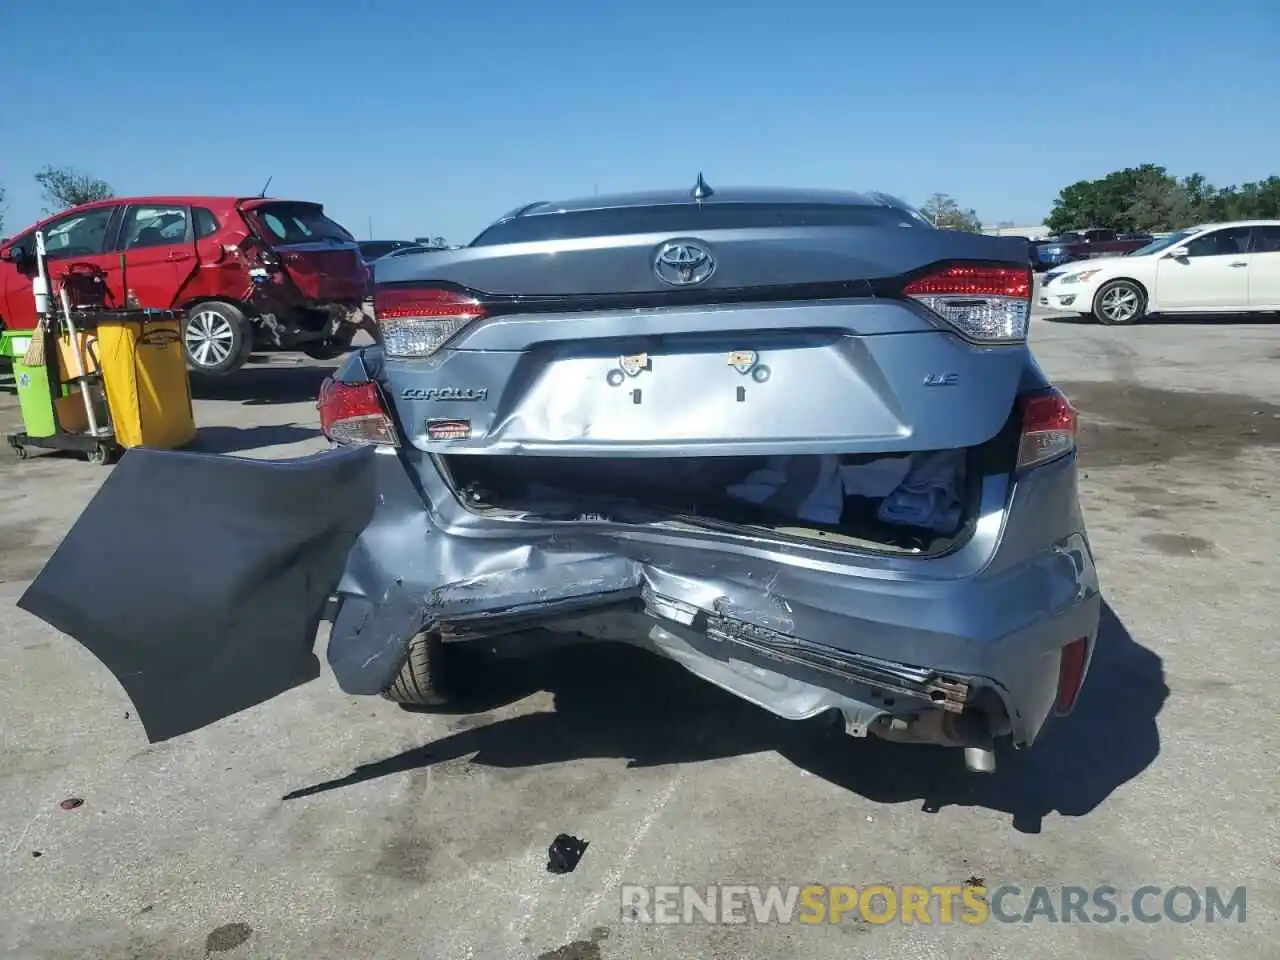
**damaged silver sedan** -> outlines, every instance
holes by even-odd
[[[1073,709],[1090,663],[1099,620],[1100,592],[1077,496],[1076,413],[1044,377],[1026,344],[1033,286],[1022,241],[936,229],[911,208],[883,194],[710,189],[700,176],[693,191],[605,197],[520,208],[461,249],[378,263],[374,299],[381,343],[352,353],[322,389],[318,408],[332,451],[284,462],[137,449],[126,455],[19,604],[84,644],[117,676],[153,741],[179,735],[255,705],[319,674],[314,645],[321,618],[333,619],[327,657],[342,690],[420,705],[448,700],[448,660],[460,644],[497,645],[532,656],[551,644],[582,638],[639,644],[782,718],[832,717],[850,734],[957,746],[971,771],[994,770],[996,742],[1030,747],[1050,717]]]

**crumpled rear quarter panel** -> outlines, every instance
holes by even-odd
[[[329,661],[342,688],[352,694],[376,694],[389,687],[406,656],[408,641],[420,628],[446,622],[497,625],[503,618],[576,616],[631,600],[651,618],[665,598],[797,639],[873,658],[991,680],[1007,705],[1016,741],[1031,741],[1053,706],[1060,648],[1072,639],[1095,634],[1099,608],[1097,581],[1078,510],[1073,460],[1044,467],[1018,482],[1011,509],[998,529],[976,537],[957,554],[937,560],[862,557],[686,531],[584,524],[558,526],[483,520],[462,510],[425,454],[384,451],[375,459],[380,493],[378,510],[353,550],[338,590],[342,602],[329,643]],[[793,719],[843,704],[843,700],[798,695],[795,686],[759,692],[760,672],[743,666],[740,694]],[[860,704],[864,693],[834,678],[771,662],[767,669],[836,691]],[[702,642],[685,664],[715,682],[725,679],[722,666],[702,672],[697,660],[729,659],[729,651]],[[689,631],[669,620],[653,619],[653,627],[689,638]]]

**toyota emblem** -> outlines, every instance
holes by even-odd
[[[666,242],[657,249],[653,259],[653,271],[660,281],[673,286],[687,286],[703,283],[712,276],[716,268],[716,263],[708,247],[699,241],[688,239],[679,239]]]

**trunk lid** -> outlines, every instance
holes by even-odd
[[[602,234],[599,221],[555,227],[516,219],[464,249],[379,263],[374,294],[386,346],[386,391],[409,441],[424,452],[629,457],[909,452],[975,446],[996,435],[1007,420],[1028,362],[1024,325],[1030,309],[1030,275],[1024,241],[932,229],[894,208],[874,207],[805,213],[779,227],[766,211],[708,213],[708,209],[653,216],[673,232]],[[983,264],[1025,274],[1020,332],[998,340],[944,319],[956,298],[909,295],[909,283],[954,263]],[[410,358],[393,314],[420,289],[434,286],[474,292],[484,316],[460,325],[430,357]]]
[[[641,217],[633,216],[619,224],[614,210],[574,215],[583,219],[559,228],[533,221],[547,221],[552,215],[537,215],[493,226],[465,248],[438,252],[431,258],[395,258],[378,264],[376,280],[379,283],[440,279],[497,296],[518,298],[523,306],[536,306],[539,299],[570,303],[576,298],[589,308],[600,296],[617,300],[636,294],[663,295],[646,297],[642,303],[730,302],[776,296],[800,299],[806,292],[830,295],[842,292],[857,296],[873,293],[873,282],[897,278],[934,263],[953,259],[1027,264],[1026,241],[922,227],[907,214],[885,206],[830,212],[824,206],[791,214],[772,214],[766,205],[736,204],[733,207],[765,207],[765,211],[672,210]],[[682,247],[699,246],[712,256],[710,266],[693,263],[691,278],[694,282],[680,282],[678,262]],[[635,227],[632,233],[594,234],[592,231]]]
[[[285,274],[303,296],[318,303],[358,303],[367,292],[368,272],[355,239],[347,230],[324,214],[322,205],[314,203],[254,199],[240,203],[242,213],[253,230],[279,258]]]

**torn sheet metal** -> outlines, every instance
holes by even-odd
[[[988,578],[971,576],[988,567],[999,524],[980,522],[974,538],[961,552],[929,562],[939,579],[928,583],[908,576],[909,558],[860,559],[860,577],[838,562],[800,558],[802,551],[742,537],[723,538],[677,524],[636,527],[506,521],[507,536],[497,535],[494,522],[462,509],[436,473],[408,473],[396,456],[379,456],[377,464],[382,504],[357,545],[339,590],[345,608],[330,636],[330,660],[341,688],[352,693],[377,692],[391,684],[402,658],[405,606],[386,603],[389,570],[399,571],[395,590],[419,599],[422,627],[440,629],[446,641],[468,641],[538,628],[636,644],[676,660],[698,675],[785,718],[800,719],[836,709],[858,730],[886,711],[931,707],[955,714],[976,696],[975,683],[1010,701],[1014,729],[1038,729],[1037,713],[1049,711],[1054,691],[1042,683],[1047,658],[1056,656],[1056,634],[1038,628],[1047,609],[1063,611],[1057,632],[1089,631],[1089,605],[1058,584],[1092,581],[1092,571],[1044,554]],[[993,480],[985,510],[998,519],[1009,489]],[[1072,516],[1038,517],[1040,523],[1072,525]],[[1074,502],[1049,496],[1044,503]]]

